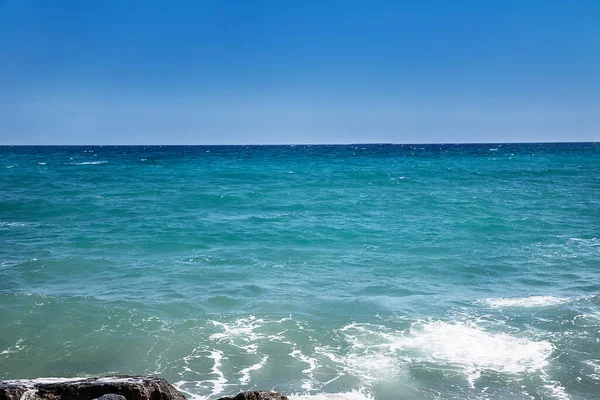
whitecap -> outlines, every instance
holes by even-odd
[[[492,371],[505,374],[519,374],[540,371],[548,364],[550,356],[554,348],[549,341],[535,341],[527,338],[514,336],[500,332],[491,333],[472,323],[459,322],[451,323],[439,321],[428,321],[413,324],[410,329],[411,336],[406,338],[398,343],[398,347],[410,347],[419,351],[420,355],[424,361],[446,364],[461,368],[466,373],[471,386],[483,371]]]
[[[29,225],[31,225],[30,224],[23,222],[0,222],[0,230],[8,229],[13,228],[25,227]]]
[[[409,329],[402,331],[395,331],[379,325],[353,323],[340,330],[351,347],[349,354],[340,355],[333,349],[317,348],[316,351],[342,367],[345,373],[358,377],[367,385],[401,375],[409,364],[422,363],[451,366],[464,373],[471,387],[482,373],[490,371],[498,373],[514,375],[525,373],[541,372],[549,362],[549,358],[554,348],[549,341],[537,341],[524,337],[519,337],[500,332],[488,332],[475,323],[426,320],[412,323]]]
[[[22,339],[18,339],[15,344],[14,346],[8,348],[1,352],[0,351],[0,356],[8,354],[17,353],[26,347],[23,344],[24,340]]]
[[[86,162],[75,163],[72,165],[95,165],[104,164],[108,162],[106,161],[88,161]]]
[[[483,300],[483,302],[494,308],[513,307],[549,307],[567,302],[571,299],[551,296],[529,296],[531,297],[517,298],[490,298]]]

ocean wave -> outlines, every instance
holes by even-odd
[[[8,348],[0,352],[0,356],[15,353],[17,353],[25,348],[25,347],[24,343],[23,345],[24,339],[18,339],[15,344],[15,345]]]
[[[61,383],[78,382],[93,378],[90,376],[83,375],[78,377],[51,377],[30,379],[26,379],[4,380],[3,382],[10,384],[16,384],[26,386],[32,386],[36,384],[50,384]],[[105,376],[107,377],[94,378],[95,381],[100,382],[107,382],[117,383],[122,382],[141,383],[143,379],[135,377],[115,376]]]
[[[572,321],[573,325],[578,327],[589,328],[600,326],[600,312],[592,312],[590,313],[586,313],[575,316]]]
[[[494,389],[483,388],[492,379],[505,383],[508,390],[515,395],[521,391],[518,381],[525,378],[523,393],[536,393],[553,398],[567,398],[564,389],[556,378],[546,373],[555,347],[552,343],[525,332],[516,333],[504,325],[477,319],[447,321],[431,319],[395,322],[390,320],[374,323],[351,323],[329,332],[326,338],[317,336],[310,325],[291,318],[259,318],[252,316],[208,321],[197,328],[209,342],[198,346],[188,355],[183,358],[183,366],[179,375],[181,380],[173,384],[189,398],[196,400],[214,399],[224,395],[262,386],[262,382],[279,373],[280,362],[285,362],[287,386],[278,387],[282,392],[291,393],[290,400],[373,400],[382,386],[392,385],[414,394],[420,393],[415,384],[414,370],[425,371],[434,375],[444,371],[443,385],[450,384],[462,393],[468,392],[476,398],[495,395]]]
[[[361,378],[366,386],[393,377],[402,375],[407,366],[417,363],[451,366],[463,372],[471,387],[484,371],[512,375],[526,373],[541,372],[548,364],[554,346],[548,341],[538,341],[501,332],[489,332],[473,322],[448,322],[428,320],[412,323],[409,329],[402,331],[395,331],[379,325],[353,323],[339,330],[351,346],[351,351],[343,356],[325,348],[317,349],[318,352],[344,367],[344,372]]]
[[[585,364],[592,368],[593,372],[593,373],[588,375],[591,379],[596,381],[600,381],[600,359],[590,359],[592,360],[588,360],[584,361],[584,365]]]
[[[489,298],[482,301],[493,308],[516,307],[522,307],[526,308],[531,307],[548,307],[568,302],[571,299],[567,298],[548,296],[529,296],[531,297],[517,298]]]
[[[483,371],[492,371],[500,373],[513,375],[540,371],[547,366],[554,347],[549,341],[536,341],[522,337],[518,337],[501,332],[490,333],[473,323],[459,322],[450,323],[439,321],[427,321],[413,324],[410,329],[411,337],[406,339],[402,344],[417,350],[422,354],[422,361],[452,365],[460,368],[464,371],[471,386]]]
[[[69,164],[71,165],[95,165],[104,164],[108,162],[106,161],[85,161],[87,162],[71,163]]]
[[[18,228],[25,227],[31,224],[23,222],[0,222],[0,230],[6,230],[14,228]]]
[[[600,239],[593,237],[595,238],[569,238],[569,242],[578,243],[582,245],[595,246],[600,246]]]

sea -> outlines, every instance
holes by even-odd
[[[168,380],[190,399],[212,399],[246,390],[278,390],[297,400],[504,399],[600,399],[600,143],[549,143],[541,144],[499,144],[223,146],[0,146],[0,380],[49,377],[63,378],[120,374],[160,376]]]

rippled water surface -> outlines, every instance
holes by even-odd
[[[111,374],[154,374],[167,378],[190,396],[208,400],[249,388],[276,389],[303,399],[600,399],[600,144],[501,144],[495,145],[406,145],[202,147],[0,147],[0,379]]]

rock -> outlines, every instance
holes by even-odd
[[[24,394],[29,389],[22,387],[17,387],[7,386],[5,387],[3,383],[0,383],[0,400],[19,400]]]
[[[126,400],[126,398],[124,396],[116,394],[112,394],[106,394],[94,400]]]
[[[0,381],[0,400],[128,400],[186,400],[179,392],[164,379],[152,377],[113,376],[113,377],[75,379],[45,379]]]
[[[234,397],[223,397],[217,400],[288,400],[288,397],[277,392],[257,391],[249,391],[240,393]]]

